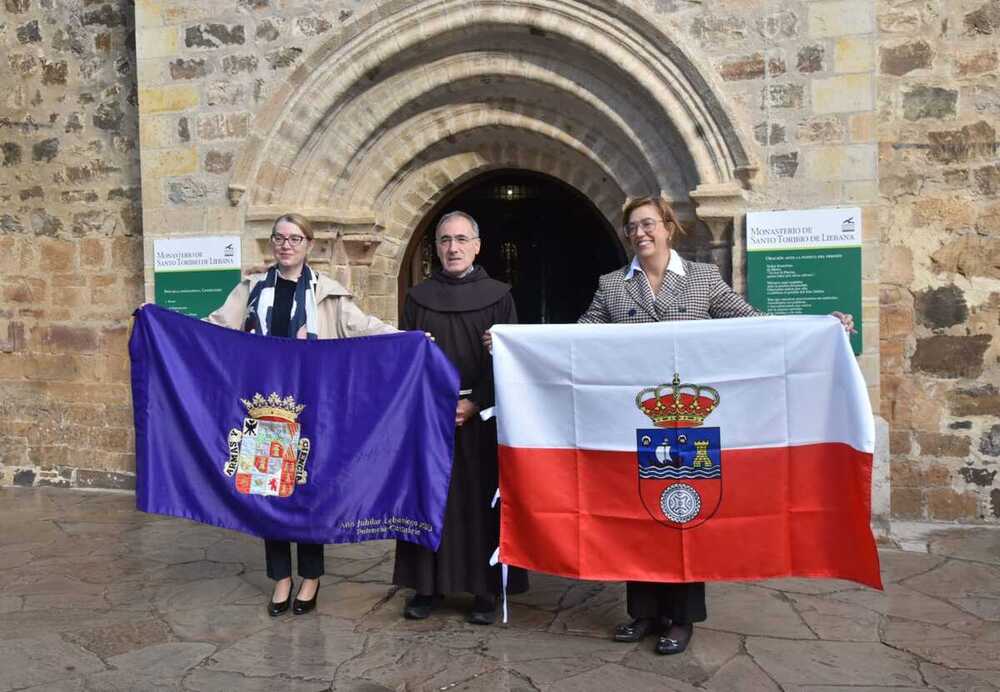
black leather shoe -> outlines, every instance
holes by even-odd
[[[292,603],[292,597],[291,593],[294,588],[294,583],[290,585],[289,595],[284,601],[280,602],[269,601],[267,608],[267,612],[269,616],[274,617],[288,611]]]
[[[615,627],[613,639],[618,642],[631,643],[639,641],[647,635],[651,633],[656,629],[657,623],[654,618],[636,618],[632,622],[620,624]]]
[[[404,608],[403,614],[406,619],[420,620],[428,618],[433,608],[433,596],[416,594],[409,600]]]
[[[685,651],[693,635],[693,624],[679,625],[681,624],[674,624],[667,633],[659,638],[656,645],[655,650],[657,654],[666,655],[678,654]]]
[[[496,599],[492,597],[477,597],[467,618],[467,623],[479,625],[491,625],[496,622],[497,614],[497,608]]]
[[[292,610],[295,615],[299,615],[307,613],[311,611],[315,608],[317,602],[319,587],[319,583],[317,583],[316,590],[312,598],[308,600],[300,600],[296,597],[292,605]]]

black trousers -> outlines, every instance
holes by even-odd
[[[633,618],[667,618],[677,624],[687,624],[704,621],[707,616],[704,582],[673,583],[627,582],[626,586],[628,614]]]
[[[291,559],[291,544],[286,541],[265,540],[265,552],[267,576],[274,580],[280,580],[291,576],[292,572]],[[324,544],[297,543],[298,576],[309,579],[314,579],[324,575]]]

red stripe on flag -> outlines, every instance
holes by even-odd
[[[574,578],[615,581],[625,580],[666,582],[748,580],[790,576],[843,578],[881,589],[878,556],[870,525],[870,491],[872,455],[838,442],[790,447],[722,451],[722,500],[716,513],[704,523],[684,530],[659,523],[645,509],[638,491],[637,453],[562,449],[500,448],[501,524],[500,558],[507,564]]]

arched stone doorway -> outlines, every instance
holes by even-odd
[[[350,25],[307,58],[255,117],[253,130],[235,168],[229,191],[231,201],[245,210],[246,261],[264,254],[271,220],[292,208],[315,220],[319,242],[312,260],[350,285],[365,307],[391,320],[397,315],[399,275],[409,271],[407,249],[434,208],[476,176],[508,168],[545,174],[578,190],[614,228],[626,197],[661,193],[673,201],[682,220],[695,230],[693,254],[716,261],[739,288],[742,263],[738,232],[755,166],[726,107],[695,62],[634,2],[611,0],[599,4],[580,0],[471,1],[467,0],[389,0]]]
[[[616,232],[597,208],[579,191],[551,176],[520,170],[499,170],[479,176],[458,187],[436,205],[416,229],[407,248],[399,278],[400,306],[408,288],[426,277],[439,266],[433,243],[435,229],[439,219],[449,211],[460,210],[472,215],[480,226],[482,249],[477,261],[493,277],[511,284],[520,323],[563,323],[575,321],[588,305],[600,275],[624,264],[625,254]]]

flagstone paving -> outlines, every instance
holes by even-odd
[[[510,624],[478,628],[463,621],[464,598],[450,598],[428,621],[412,622],[399,617],[407,593],[391,586],[392,544],[387,542],[327,547],[327,569],[315,614],[269,618],[263,610],[270,592],[260,541],[233,532],[136,512],[131,494],[12,488],[0,492],[0,691],[209,690],[291,691],[474,690],[569,691],[649,690],[832,691],[1000,690],[1000,529],[942,529],[925,542],[928,553],[881,550],[884,593],[843,581],[794,579],[709,585],[709,620],[700,627],[687,653],[665,658],[652,653],[653,640],[627,646],[609,641],[608,632],[624,615],[622,586],[533,575],[531,592],[512,599]]]

